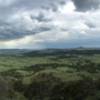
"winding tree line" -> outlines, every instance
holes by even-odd
[[[43,56],[52,56],[50,55],[57,56],[65,56],[66,54],[71,55],[75,55],[73,54],[78,55],[89,55],[100,54],[100,49],[86,49],[82,48],[84,49],[59,49],[55,50],[57,49],[45,50],[41,51],[43,50],[39,51],[33,51],[26,53],[22,54],[25,56],[34,56],[38,57]]]

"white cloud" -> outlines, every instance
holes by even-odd
[[[89,10],[85,12],[80,12],[75,10],[77,9],[73,2],[69,0],[66,1],[66,3],[61,4],[61,0],[57,1],[58,0],[54,0],[48,1],[50,0],[44,0],[40,7],[39,3],[40,0],[36,1],[37,0],[29,0],[31,1],[31,4],[25,0],[16,1],[8,0],[5,5],[5,7],[1,7],[0,10],[0,14],[2,14],[1,18],[0,19],[0,41],[1,39],[0,46],[2,48],[32,48],[36,49],[37,48],[56,47],[71,47],[75,46],[86,45],[86,44],[91,45],[93,44],[93,47],[96,43],[98,45],[99,43],[94,41],[99,41],[100,35],[100,28],[99,30],[100,24],[100,10],[99,8],[94,10]],[[8,11],[7,14],[4,13],[3,10],[5,11],[5,9]],[[36,4],[33,8],[32,2]],[[56,5],[56,10],[54,10],[54,5]],[[47,3],[47,7],[43,7],[46,5]],[[21,3],[19,6],[17,5],[20,3]],[[0,2],[4,2],[2,0]],[[11,9],[11,14],[10,12]]]
[[[67,1],[69,2],[66,2],[64,6],[60,7],[59,6],[59,10],[61,13],[68,14],[69,14],[74,12],[76,8],[73,2],[71,1]]]

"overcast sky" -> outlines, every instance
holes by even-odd
[[[84,46],[85,47],[100,47],[100,0],[0,0],[0,48],[29,48],[34,49],[53,48],[64,48]]]

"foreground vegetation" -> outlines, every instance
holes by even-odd
[[[0,100],[100,100],[100,56],[99,52],[92,50],[91,51],[85,50],[79,51],[81,50],[76,51],[76,50],[65,52],[65,50],[59,52],[59,50],[54,50],[54,52],[48,51],[29,52],[29,53],[20,54],[14,55],[16,54],[10,55],[0,55]]]

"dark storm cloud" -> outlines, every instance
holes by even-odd
[[[27,47],[31,48],[33,46],[31,45],[42,48],[43,47],[41,46],[50,48],[54,47],[58,47],[73,46],[81,45],[80,46],[88,43],[89,45],[93,43],[91,42],[95,37],[99,42],[100,32],[100,20],[99,22],[100,16],[100,7],[99,9],[100,0],[0,0],[0,48],[3,47],[13,47],[17,48],[22,47]],[[91,40],[91,41],[88,41],[88,39]],[[95,9],[95,11],[93,10],[91,9]]]
[[[14,7],[18,8],[16,7],[20,8],[25,9],[34,9],[41,8],[48,9],[57,10],[58,5],[63,5],[65,2],[65,0],[16,0],[15,5],[14,3]]]
[[[87,11],[93,9],[97,9],[100,5],[100,0],[72,0],[74,3],[76,7],[76,10],[81,11]]]
[[[0,40],[3,41],[7,40],[11,40],[19,38],[22,38],[28,35],[37,34],[41,32],[45,32],[51,30],[51,28],[49,27],[45,27],[41,26],[41,27],[36,28],[30,31],[24,30],[8,29],[10,28],[7,29],[7,28],[3,30],[0,29]]]
[[[5,3],[4,0],[0,0],[0,16],[1,14],[0,19],[12,16],[13,14],[18,12],[21,11],[30,11],[36,9],[42,9],[40,10],[44,9],[46,10],[53,9],[51,10],[56,11],[58,6],[58,5],[62,5],[64,2],[64,0],[7,0],[6,1]],[[10,3],[7,4],[6,2],[8,1]]]
[[[65,0],[6,0],[5,4],[3,0],[0,0],[0,40],[8,40],[12,39],[21,38],[27,35],[30,35],[45,31],[47,31],[51,29],[51,26],[47,25],[45,27],[45,23],[52,21],[50,20],[52,19],[46,17],[49,16],[49,13],[43,13],[42,11],[48,12],[48,10],[52,9],[52,12],[56,12],[58,8],[59,5],[63,5],[65,2]],[[37,26],[38,27],[34,28],[35,26],[33,25],[31,30],[28,30],[26,29],[28,25],[27,25],[28,19],[31,20],[32,20],[30,24],[34,24],[34,21],[38,21]],[[21,15],[19,14],[23,13],[25,12],[26,13],[27,11],[28,15],[27,16],[25,15]],[[19,18],[15,18],[12,16],[18,16],[21,18],[17,19]],[[39,23],[44,23],[44,27],[43,25],[40,25],[38,26]],[[32,14],[28,13],[29,11],[30,12],[33,11]],[[35,14],[38,13],[37,15]],[[24,17],[26,16],[27,18]],[[36,13],[35,11],[36,9]],[[18,12],[22,12],[20,13]],[[26,20],[27,22],[25,22]]]
[[[49,25],[49,23],[51,20],[45,17],[44,14],[40,13],[36,16],[28,15],[28,18],[30,18],[30,20],[34,21],[30,23],[29,24],[33,24],[32,28],[31,29],[30,31],[27,27],[29,27],[31,26],[28,26],[28,23],[23,21],[23,17],[21,22],[21,18],[20,20],[16,19],[15,22],[10,22],[2,21],[1,19],[0,26],[0,40],[4,41],[7,40],[11,40],[25,37],[26,36],[41,33],[39,32],[44,32],[49,31],[54,27],[51,25]],[[37,24],[35,27],[34,22],[36,20],[38,22]],[[41,25],[37,25],[40,23],[41,23]],[[47,23],[48,23],[48,25],[44,25]],[[27,20],[26,18],[25,21]],[[42,24],[43,22],[44,24]]]
[[[95,28],[96,28],[96,25],[92,24],[94,23],[87,22],[85,23],[90,29]]]
[[[31,15],[31,19],[35,20],[33,19],[35,19],[39,22],[49,22],[51,20],[49,18],[45,18],[47,17],[42,13],[40,12],[37,16]]]

